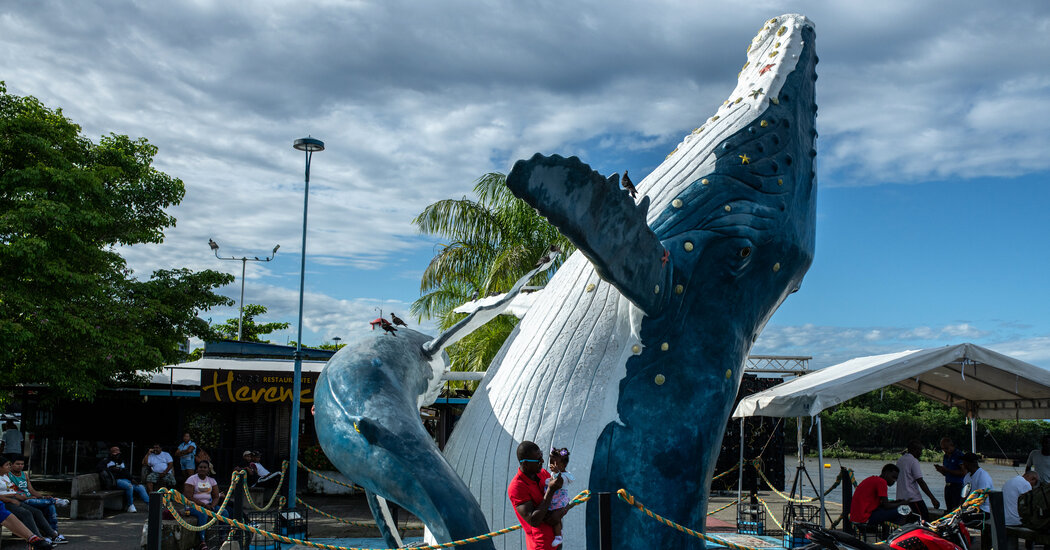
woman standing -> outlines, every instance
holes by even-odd
[[[196,469],[195,459],[197,451],[197,446],[192,440],[189,432],[185,432],[182,436],[182,441],[179,445],[175,454],[179,459],[180,467],[183,477],[189,478],[193,475]]]

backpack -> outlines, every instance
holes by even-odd
[[[1045,532],[1050,531],[1050,484],[1040,484],[1028,492],[1021,494],[1018,500],[1018,512],[1022,525],[1027,528]]]
[[[112,472],[108,469],[104,469],[99,472],[100,484],[103,490],[108,490],[115,489],[117,486],[115,477]]]

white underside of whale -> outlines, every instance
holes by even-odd
[[[542,292],[535,293],[521,322],[500,351],[445,448],[446,458],[472,490],[493,530],[519,523],[506,494],[507,485],[517,471],[516,446],[523,440],[534,440],[546,453],[553,446],[571,449],[570,470],[578,481],[567,488],[574,494],[586,488],[598,436],[609,422],[617,421],[618,387],[625,376],[627,360],[649,344],[637,338],[643,313],[608,283],[601,280],[583,254],[577,251],[564,263]],[[753,121],[764,111],[794,67],[802,48],[801,27],[812,25],[801,15],[786,15],[766,24],[749,46],[748,65],[741,71],[736,89],[711,119],[685,138],[670,156],[638,185],[639,197],[649,196],[652,203],[648,216],[650,224],[690,184],[713,170],[715,146]],[[570,513],[564,520],[564,540],[578,548],[586,538],[583,510]],[[496,548],[525,549],[524,536],[515,533],[495,538]]]

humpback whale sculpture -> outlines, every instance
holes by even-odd
[[[462,322],[436,340],[404,328],[396,339],[376,334],[335,354],[319,377],[315,391],[316,425],[320,442],[336,467],[368,491],[369,502],[390,544],[401,542],[384,522],[383,500],[395,501],[425,522],[430,537],[442,543],[517,523],[505,491],[517,467],[514,450],[523,439],[572,449],[571,471],[594,492],[626,488],[662,514],[696,529],[704,525],[709,480],[749,348],[780,303],[797,289],[812,260],[814,241],[815,175],[814,31],[803,15],[785,15],[768,21],[748,48],[748,60],[728,101],[637,186],[638,200],[619,188],[619,177],[603,177],[575,158],[537,156],[517,163],[508,178],[509,189],[549,218],[578,248],[542,290],[530,297],[528,310],[495,359],[441,456],[418,420],[418,407],[434,400],[445,368],[442,349],[508,307],[526,281],[551,263],[537,267],[496,303],[479,306]],[[614,542],[618,548],[703,548],[703,542],[654,524],[625,506],[613,506]],[[588,506],[585,514],[571,512],[564,520],[565,541],[597,548],[597,506]],[[525,548],[521,536],[494,539],[500,548]],[[491,540],[473,546],[493,548]]]
[[[493,527],[516,522],[505,491],[516,468],[514,449],[522,439],[573,450],[570,468],[593,492],[627,489],[658,512],[695,529],[704,525],[710,477],[750,347],[779,304],[797,289],[813,258],[815,215],[815,57],[813,25],[802,15],[785,15],[768,21],[748,48],[748,60],[729,99],[637,187],[640,199],[631,199],[614,177],[604,178],[575,158],[537,156],[517,163],[508,177],[508,187],[550,220],[578,247],[540,293],[496,358],[446,445],[445,456],[471,489]],[[703,548],[703,542],[657,524],[626,506],[613,505],[613,526],[616,548]],[[564,520],[565,542],[597,548],[597,506],[587,506],[587,514],[571,513]],[[525,548],[520,538],[503,537],[495,542],[500,548]]]

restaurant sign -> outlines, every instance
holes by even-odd
[[[291,403],[293,395],[293,374],[289,372],[212,369],[201,369],[200,398],[201,402],[220,403]],[[319,373],[302,372],[300,399],[302,403],[312,403],[314,386]]]

